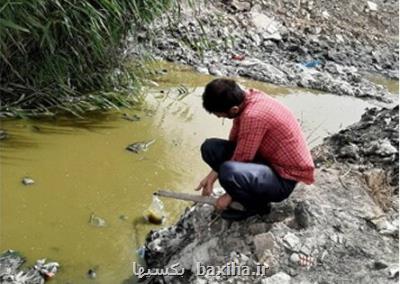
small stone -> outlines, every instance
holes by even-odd
[[[198,278],[197,277],[193,283],[196,284],[207,284],[208,282],[206,279]]]
[[[369,1],[367,1],[367,5],[369,10],[372,11],[377,11],[378,9],[378,5],[376,3]]]
[[[297,204],[294,211],[295,219],[296,223],[302,228],[307,228],[309,225],[309,219],[310,219],[308,211],[306,209],[306,204],[303,202],[301,202]]]
[[[289,258],[290,262],[295,263],[293,264],[298,264],[300,260],[300,258],[299,254],[295,253],[293,253]]]
[[[215,67],[211,66],[208,69],[209,74],[214,76],[221,77],[223,76],[223,73]]]
[[[251,6],[251,3],[249,2],[234,0],[231,3],[231,7],[235,9],[237,11],[246,11],[250,10]]]
[[[359,149],[358,146],[352,143],[349,143],[351,144],[345,146],[341,148],[339,152],[339,156],[345,158],[352,158],[357,160],[359,157],[358,153]]]
[[[271,227],[272,226],[265,224],[267,223],[257,223],[249,225],[249,230],[250,234],[255,235],[267,232]]]
[[[90,279],[95,279],[97,276],[95,269],[92,268],[88,270],[87,275]]]
[[[33,179],[28,177],[24,177],[22,180],[22,183],[25,185],[33,185],[35,183]]]
[[[330,15],[325,9],[322,13],[322,15],[324,18],[328,18]]]
[[[264,284],[277,284],[275,283],[284,284],[290,284],[291,280],[291,276],[283,272],[279,272],[265,279],[262,279],[261,283]]]
[[[391,279],[398,278],[399,276],[399,268],[397,267],[392,267],[394,268],[390,268],[388,272],[388,278]]]
[[[200,73],[207,74],[208,76],[209,72],[208,68],[200,66],[198,66],[194,69],[198,72]]]
[[[259,260],[263,255],[266,250],[271,250],[271,251],[275,248],[276,244],[274,237],[269,231],[268,233],[264,233],[256,235],[253,240],[254,242],[256,256],[257,256]]]
[[[388,267],[388,264],[383,261],[379,260],[377,261],[375,261],[373,265],[373,267],[375,270],[379,270],[384,269]]]
[[[307,245],[303,245],[300,250],[301,253],[305,255],[311,255],[311,248]]]
[[[382,141],[381,142],[376,152],[378,154],[383,155],[381,156],[386,156],[398,153],[398,149],[392,145],[390,141],[387,139],[386,139]]]
[[[283,237],[284,245],[288,248],[294,251],[298,251],[300,243],[300,241],[298,237],[292,233],[289,232]]]

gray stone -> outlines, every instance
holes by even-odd
[[[385,261],[379,260],[378,260],[374,262],[373,267],[374,269],[379,270],[384,269],[388,267],[388,265]]]
[[[253,241],[254,243],[256,256],[257,256],[259,260],[263,255],[266,250],[271,250],[271,251],[275,250],[276,244],[273,234],[271,232],[259,234],[255,236]]]
[[[209,66],[211,67],[208,67],[208,70],[209,74],[214,76],[221,77],[223,76],[223,73],[221,72],[222,71],[213,66]]]
[[[261,283],[264,284],[275,284],[279,283],[280,284],[290,284],[291,280],[291,276],[283,272],[278,272],[272,276],[265,279],[262,279]]]
[[[359,149],[358,146],[352,143],[350,144],[345,146],[341,148],[339,154],[341,157],[348,158],[358,159],[359,157],[358,153]]]
[[[298,251],[300,246],[300,240],[297,236],[292,233],[289,232],[284,236],[282,240],[283,240],[284,245],[289,249],[293,251]]]
[[[200,73],[207,74],[208,76],[209,72],[209,71],[207,67],[201,66],[196,66],[195,70]]]
[[[293,253],[290,257],[289,259],[291,263],[296,264],[298,264],[300,260],[300,257],[298,253]]]
[[[265,223],[255,223],[250,225],[249,226],[249,233],[253,235],[255,235],[267,232],[271,227],[272,226]]]
[[[295,216],[295,220],[298,225],[302,228],[306,228],[309,226],[310,222],[310,215],[308,211],[307,210],[307,204],[304,202],[298,202],[296,206],[294,212]]]

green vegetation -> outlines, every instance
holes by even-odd
[[[32,117],[44,115],[52,115],[63,110],[78,115],[86,111],[131,105],[137,101],[143,75],[146,74],[142,58],[135,64],[125,62],[122,53],[123,43],[129,32],[137,30],[142,25],[148,24],[157,16],[176,5],[178,1],[170,0],[33,0],[28,1],[0,0],[0,113],[6,116]]]

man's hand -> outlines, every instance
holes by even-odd
[[[232,198],[229,194],[225,193],[225,194],[221,196],[217,199],[215,207],[220,210],[226,209],[232,202]]]
[[[212,194],[213,190],[213,185],[217,179],[218,177],[218,173],[212,170],[200,183],[195,189],[196,191],[201,190],[202,190],[202,195],[204,196],[208,196]]]

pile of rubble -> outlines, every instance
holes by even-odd
[[[57,272],[59,268],[59,264],[56,262],[48,262],[44,259],[38,260],[34,266],[29,269],[21,269],[22,265],[25,263],[25,259],[18,253],[14,251],[10,250],[5,252],[0,255],[0,283],[3,284],[9,283],[18,284],[43,284],[47,280],[54,277]]]
[[[171,22],[171,15],[167,14],[157,20],[148,28],[129,38],[130,46],[126,52],[136,54],[143,51],[150,52],[160,58],[193,66],[200,72],[218,76],[243,76],[280,85],[306,87],[338,94],[377,99],[381,101],[390,102],[391,98],[387,89],[364,78],[365,72],[377,72],[398,80],[398,43],[395,39],[398,33],[398,24],[393,17],[397,10],[398,1],[387,1],[379,4],[375,10],[363,1],[358,0],[346,1],[309,1],[299,0],[297,5],[292,1],[214,1],[197,10],[192,7],[183,7],[179,19]]]

